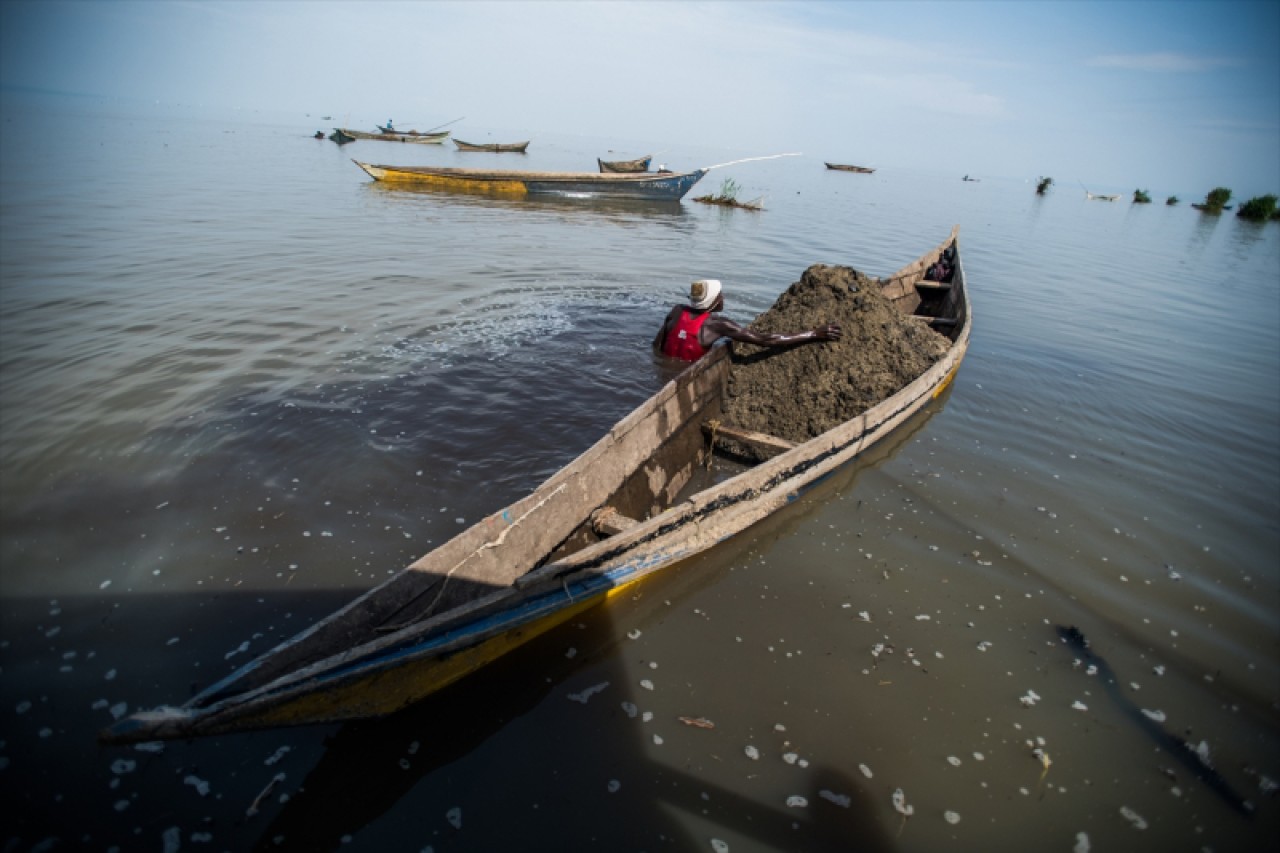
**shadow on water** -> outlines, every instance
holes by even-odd
[[[788,809],[745,794],[740,780],[723,785],[692,756],[715,743],[715,734],[698,732],[682,768],[654,760],[646,751],[647,729],[627,715],[626,704],[641,702],[620,659],[628,625],[653,624],[671,604],[717,584],[760,543],[790,536],[831,499],[852,488],[860,473],[889,459],[919,433],[941,400],[854,462],[815,483],[801,501],[701,555],[641,583],[618,598],[530,642],[447,689],[387,718],[349,723],[325,740],[323,755],[254,843],[257,850],[391,849],[426,825],[436,827],[432,842],[437,850],[491,849],[558,850],[593,841],[607,849],[675,841],[677,849],[704,849],[709,839],[691,837],[690,821],[704,824],[711,837],[746,839],[763,849],[848,850],[851,844],[868,851],[895,849],[878,816],[879,807],[846,768],[819,764],[809,768],[804,789],[810,809]],[[590,680],[615,687],[579,709],[554,697],[573,679],[589,673]],[[450,807],[460,807],[463,826],[457,829],[441,819]],[[609,773],[626,778],[618,793],[604,793]],[[724,756],[741,750],[720,741]],[[483,828],[474,827],[476,812],[485,814]]]

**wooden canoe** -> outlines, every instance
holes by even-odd
[[[709,548],[789,504],[799,494],[888,435],[949,386],[970,343],[971,317],[956,228],[945,242],[879,283],[900,310],[934,326],[952,341],[943,357],[886,401],[800,445],[718,424],[731,366],[729,347],[719,346],[675,378],[532,493],[474,525],[344,607],[208,687],[182,705],[134,713],[100,732],[104,742],[123,743],[200,736],[281,726],[324,723],[389,714],[443,688],[525,642],[646,577]],[[709,434],[713,443],[725,438],[771,448],[776,455],[712,486],[696,489],[690,481],[707,463]],[[925,282],[925,272],[952,246],[952,276],[949,282]]]
[[[450,136],[450,131],[426,134],[398,132],[394,133],[373,133],[346,128],[335,128],[335,131],[355,139],[375,140],[423,144],[442,144]]]
[[[529,145],[529,141],[513,143],[489,143],[477,144],[465,142],[458,139],[453,139],[454,144],[461,151],[509,152],[516,153],[524,153]]]
[[[600,173],[642,173],[648,171],[653,155],[648,155],[633,160],[607,161],[597,158]]]
[[[707,168],[685,173],[657,173],[623,174],[583,172],[547,172],[473,169],[445,167],[406,167],[378,165],[352,161],[377,181],[422,184],[445,189],[511,195],[548,195],[572,198],[615,198],[654,201],[678,201],[707,173]]]
[[[1121,195],[1115,194],[1109,195],[1093,194],[1086,190],[1086,197],[1090,200],[1099,200],[1113,202],[1119,199]]]
[[[858,173],[869,174],[874,173],[875,169],[853,165],[834,164],[827,161],[826,167],[831,170],[846,171]]]

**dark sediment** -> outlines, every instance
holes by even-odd
[[[944,355],[950,340],[898,311],[880,292],[877,280],[846,266],[812,265],[750,328],[763,333],[794,333],[828,323],[841,326],[844,335],[840,341],[808,343],[781,349],[769,349],[733,341],[733,363],[724,410],[726,424],[771,435],[800,444],[858,415],[896,393]]]

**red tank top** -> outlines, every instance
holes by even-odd
[[[681,314],[675,325],[666,335],[662,350],[664,355],[692,362],[702,357],[709,350],[701,345],[699,338],[700,331],[711,312],[694,312],[682,308]]]

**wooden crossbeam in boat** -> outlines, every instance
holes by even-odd
[[[717,441],[727,439],[752,448],[766,458],[774,456],[794,448],[797,444],[778,437],[762,433],[730,427],[722,424],[714,426],[703,423],[703,432]]]
[[[592,527],[597,535],[604,537],[614,536],[635,526],[640,522],[622,514],[614,508],[606,506],[594,511],[591,516]]]
[[[917,320],[921,320],[935,328],[940,327],[945,327],[949,329],[956,324],[956,319],[952,316],[929,316],[922,314],[913,314],[910,319]]]

